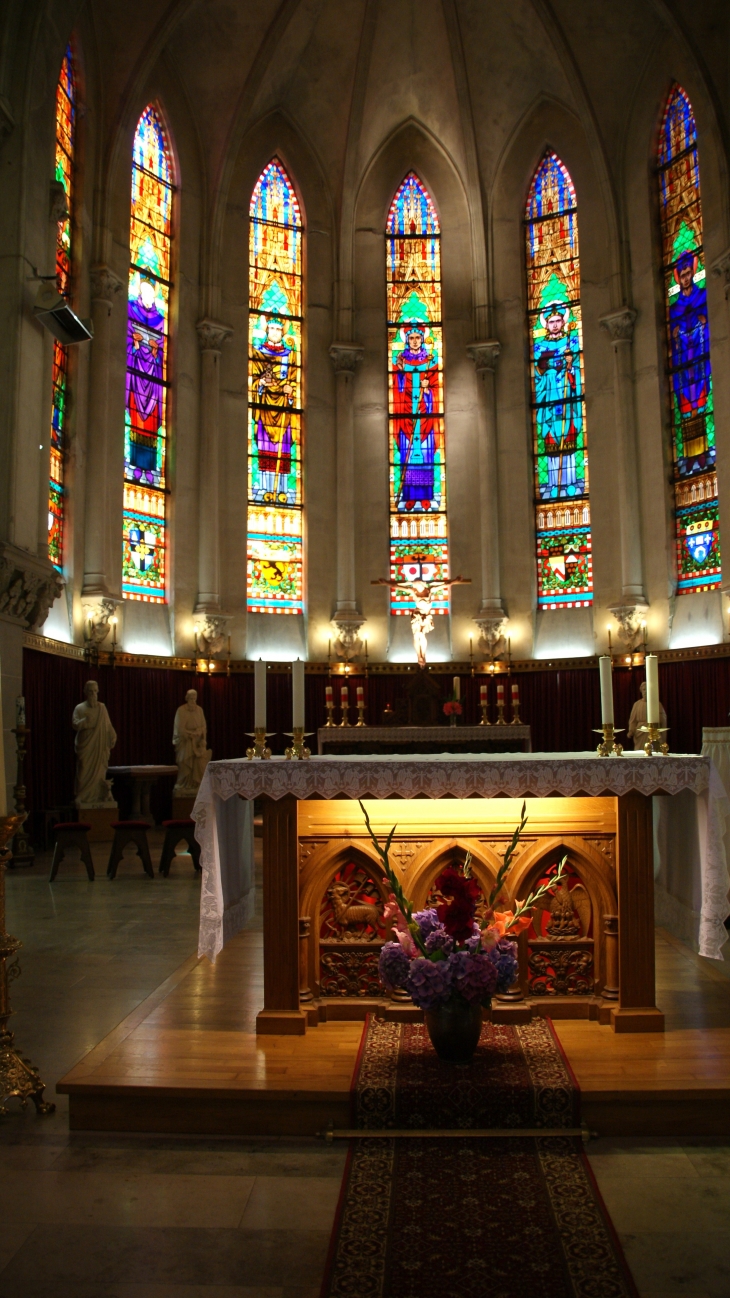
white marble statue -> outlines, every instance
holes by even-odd
[[[98,682],[89,679],[84,686],[85,700],[74,708],[72,726],[76,732],[75,743],[76,761],[75,800],[77,808],[116,807],[112,792],[112,781],[105,778],[109,762],[110,752],[117,742],[117,736],[112,725],[105,705],[98,700]]]
[[[371,584],[385,585],[410,597],[415,606],[410,615],[411,627],[415,651],[419,667],[425,668],[427,659],[427,637],[434,628],[433,616],[434,612],[434,599],[437,591],[448,590],[451,586],[471,583],[471,578],[456,577],[451,579],[425,580],[420,578],[411,580],[403,579],[390,580],[383,578],[371,581]]]
[[[648,733],[639,728],[646,725],[647,717],[646,692],[646,682],[642,682],[640,688],[641,698],[635,702],[631,710],[627,732],[628,738],[633,739],[634,750],[643,750],[648,738]],[[660,701],[659,706],[659,725],[663,730],[667,725],[667,719],[665,711]],[[666,739],[663,734],[660,739]]]
[[[213,753],[207,746],[207,729],[205,717],[202,709],[197,703],[197,691],[191,688],[186,695],[186,702],[177,709],[174,722],[173,741],[178,769],[178,778],[173,792],[175,796],[196,796],[205,769]]]

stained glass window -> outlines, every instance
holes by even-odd
[[[678,594],[718,588],[721,583],[721,566],[713,393],[696,124],[690,102],[681,87],[675,86],[669,95],[660,132],[658,167],[663,269],[673,450]]]
[[[276,157],[265,167],[254,188],[250,202],[249,269],[249,409],[247,607],[249,612],[303,614],[302,414],[302,256],[304,232],[298,201],[290,179]]]
[[[390,579],[397,582],[434,581],[448,578],[448,541],[443,404],[443,349],[439,220],[431,197],[417,175],[411,171],[401,183],[392,202],[386,225],[386,253],[389,403]],[[416,608],[413,596],[408,592],[392,587],[391,614],[410,614]],[[448,588],[442,586],[433,602],[433,613],[446,614],[449,610]]]
[[[526,232],[527,294],[532,408],[538,608],[551,609],[589,606],[593,597],[589,488],[582,334],[577,206],[574,187],[567,169],[555,154],[548,150],[535,172],[526,205]]]
[[[63,59],[56,95],[55,180],[65,188],[66,213],[58,222],[56,242],[56,282],[59,293],[69,297],[71,285],[71,251],[76,111],[76,90],[71,48],[69,44]],[[54,338],[53,355],[52,406],[50,436],[50,471],[48,517],[48,556],[58,570],[63,568],[63,540],[65,507],[64,466],[68,388],[68,349]]]
[[[125,598],[161,603],[166,599],[166,446],[169,385],[168,358],[171,281],[172,204],[174,195],[172,157],[162,122],[153,105],[148,105],[139,119],[134,136],[132,170],[124,463],[124,518],[122,591]]]

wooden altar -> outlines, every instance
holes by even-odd
[[[308,1025],[332,1019],[360,1018],[374,1005],[393,1017],[416,1010],[387,1000],[377,984],[377,953],[387,936],[381,922],[386,891],[375,852],[366,835],[357,799],[365,801],[379,837],[397,823],[392,856],[415,906],[425,906],[443,866],[471,852],[474,874],[487,895],[526,797],[529,817],[526,834],[506,882],[507,904],[526,895],[564,854],[568,859],[569,882],[555,907],[539,913],[520,946],[520,984],[511,1003],[494,1005],[496,1015],[548,1013],[554,1018],[595,1018],[621,1032],[663,1031],[665,1018],[655,1004],[652,793],[708,792],[711,763],[702,757],[645,757],[642,753],[604,760],[593,754],[507,756],[320,757],[304,762],[217,762],[209,766],[196,810],[205,868],[215,873],[213,838],[219,799],[262,797],[264,809],[264,1004],[256,1019],[259,1034],[305,1034]]]

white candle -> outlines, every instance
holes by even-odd
[[[304,669],[304,662],[298,659],[292,663],[292,729],[299,728],[304,729],[305,725]]]
[[[599,661],[602,724],[614,726],[614,708],[611,658],[607,656],[600,656]]]
[[[519,701],[519,687],[517,682],[513,682],[511,686],[511,690],[512,698],[513,702]]]
[[[497,698],[498,702],[504,702],[504,686],[503,682],[499,681],[497,683]]]
[[[460,678],[457,676],[453,676],[453,694],[455,700],[460,700]]]
[[[25,726],[26,722],[26,717],[25,700],[23,696],[18,696],[16,699],[16,727]]]
[[[357,692],[357,702],[359,706],[364,700],[364,687],[358,684],[356,694]]]
[[[346,684],[341,687],[341,704],[345,705],[348,703],[349,693],[348,687]]]
[[[648,654],[645,659],[646,675],[646,685],[647,725],[659,725],[659,698],[658,675],[658,657],[654,654]]]
[[[266,729],[266,674],[267,666],[264,661],[260,660],[254,663],[255,709],[254,723],[255,729]]]
[[[327,705],[333,703],[333,690],[331,685],[327,685],[325,688],[325,696]]]
[[[486,704],[487,700],[487,688],[486,684],[480,684],[480,704]]]

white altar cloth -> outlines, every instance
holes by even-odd
[[[722,960],[720,949],[726,937],[723,922],[729,910],[726,898],[729,883],[723,838],[725,818],[729,810],[719,778],[709,757],[673,755],[648,758],[641,752],[606,758],[585,752],[560,754],[452,754],[396,756],[315,756],[306,761],[236,759],[208,763],[193,810],[203,873],[198,954],[214,959],[225,943],[250,918],[253,902],[252,860],[246,867],[227,805],[233,797],[234,805],[264,794],[276,800],[290,794],[297,799],[347,797],[354,798],[481,797],[618,796],[634,791],[647,795],[692,793],[703,803],[707,830],[700,842],[701,953]]]

